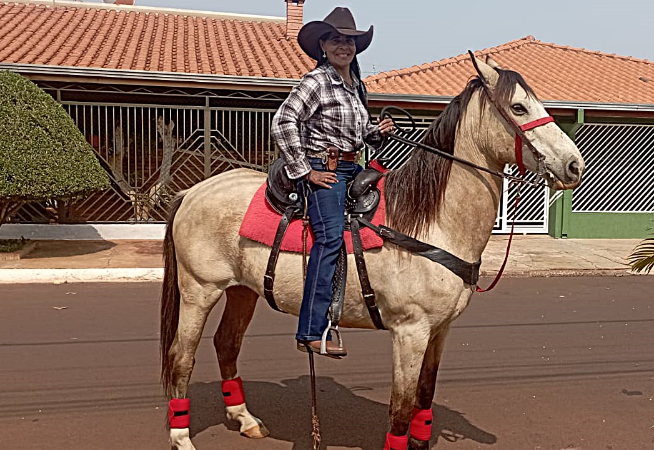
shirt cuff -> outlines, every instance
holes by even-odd
[[[311,167],[306,157],[298,160],[288,163],[285,167],[286,172],[290,179],[297,179],[302,177],[307,174],[311,171]]]
[[[371,133],[367,136],[366,143],[372,147],[376,150],[378,150],[386,140],[381,134],[379,129],[379,125],[374,125],[374,128]]]

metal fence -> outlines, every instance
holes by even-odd
[[[208,98],[205,106],[192,106],[62,101],[62,104],[96,152],[111,181],[110,189],[67,204],[52,202],[27,205],[19,214],[18,222],[39,222],[82,223],[161,222],[166,220],[166,205],[174,194],[223,171],[243,167],[263,171],[278,156],[270,135],[270,127],[276,108],[261,109],[226,107],[210,107]],[[524,190],[515,229],[519,232],[547,233],[548,190]],[[511,208],[516,193],[514,188],[505,183],[495,231],[509,232]],[[384,152],[392,160],[389,169],[400,167],[410,156],[412,147],[391,140]],[[416,118],[417,129],[406,137],[419,141],[434,118],[425,116]],[[516,168],[506,168],[515,172]]]
[[[111,188],[67,205],[51,205],[35,204],[21,213],[23,221],[41,222],[53,215],[54,209],[60,217],[64,209],[65,218],[57,217],[58,221],[73,223],[86,222],[135,222],[164,221],[166,217],[166,205],[174,193],[186,189],[207,178],[227,170],[242,167],[264,171],[276,155],[270,136],[270,125],[275,109],[259,109],[176,106],[156,106],[144,104],[94,104],[75,102],[61,102],[96,152],[101,163],[110,176]]]
[[[576,142],[585,159],[586,169],[582,185],[575,190],[572,203],[572,212],[614,212],[647,213],[654,212],[654,171],[650,168],[654,167],[654,125],[622,125],[588,124],[583,126],[577,131]]]

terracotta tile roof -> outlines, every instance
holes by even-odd
[[[223,75],[281,78],[299,78],[314,66],[315,62],[303,53],[295,39],[286,40],[286,18],[278,18],[231,15],[139,7],[76,3],[0,2],[0,62],[39,65],[70,66],[80,68],[99,68]]]
[[[495,47],[476,52],[479,57],[489,55],[503,67],[518,71],[535,91],[541,100],[649,104],[654,104],[654,62],[634,58],[541,42],[531,36]],[[369,92],[443,96],[455,96],[462,90],[468,80],[475,72],[467,53],[456,57],[408,68],[381,73],[365,79]]]

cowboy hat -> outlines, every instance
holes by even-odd
[[[298,35],[298,42],[301,48],[312,58],[318,60],[322,53],[319,41],[321,37],[330,32],[335,31],[343,35],[353,37],[356,43],[356,54],[360,53],[367,49],[371,42],[373,34],[373,25],[366,31],[360,31],[356,29],[356,25],[352,14],[348,8],[341,7],[337,7],[322,21],[313,21],[308,23],[303,26]]]

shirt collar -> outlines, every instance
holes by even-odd
[[[334,85],[343,85],[345,89],[352,91],[356,91],[359,86],[360,80],[352,72],[353,86],[352,88],[346,85],[342,77],[338,71],[328,62],[325,65],[325,70]]]

